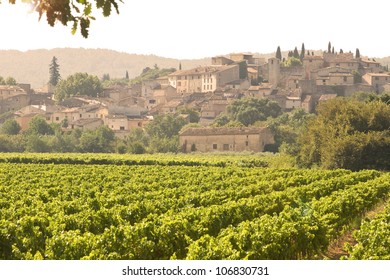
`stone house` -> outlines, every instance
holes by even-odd
[[[383,69],[380,64],[380,63],[373,60],[371,60],[367,58],[361,58],[360,60],[360,64],[363,69],[365,73],[379,73],[383,71]]]
[[[348,73],[337,72],[329,73],[329,75],[327,76],[318,76],[316,80],[316,84],[319,85],[326,85],[330,86],[339,85],[353,85],[354,83],[354,77],[352,74]]]
[[[20,95],[27,94],[26,90],[21,87],[17,86],[1,85],[0,86],[0,100],[7,99],[16,96]]]
[[[301,98],[300,96],[286,96],[286,100],[285,107],[286,110],[291,110],[296,108],[300,108],[302,107],[302,103]]]
[[[161,107],[161,113],[166,114],[175,114],[180,106],[184,104],[183,103],[182,100],[171,100],[171,101],[165,104]]]
[[[132,89],[130,86],[126,86],[116,85],[108,88],[105,88],[103,92],[103,96],[102,97],[110,98],[111,99],[115,102],[117,102],[124,99],[129,97],[132,96]]]
[[[68,129],[74,129],[78,128],[84,130],[95,130],[102,125],[103,125],[103,120],[99,118],[91,118],[89,119],[77,119],[79,120],[69,122]]]
[[[390,73],[368,73],[364,75],[363,75],[362,79],[368,84],[372,86],[373,90],[374,90],[378,93],[380,93],[384,91],[384,86],[390,83]]]
[[[170,85],[175,88],[178,93],[188,94],[196,92],[200,92],[205,93],[210,92],[214,92],[228,83],[239,79],[239,66],[236,64],[232,65],[212,66],[198,67],[194,69],[188,70],[180,70],[172,73],[168,76]]]
[[[314,71],[320,69],[324,67],[324,60],[322,56],[305,56],[303,59],[303,67],[305,70],[305,75],[306,79],[311,79],[310,75],[311,71]]]
[[[272,84],[268,83],[261,83],[261,84],[257,86],[253,86],[249,87],[247,91],[245,93],[246,96],[251,97],[263,98],[272,94],[273,89],[274,91],[274,87]]]
[[[246,127],[226,128],[212,128],[188,128],[179,133],[179,141],[181,149],[184,153],[193,152],[212,152],[221,151],[225,152],[229,151],[238,152],[246,151],[263,152],[266,145],[274,143],[274,137],[268,128],[250,128]]]
[[[4,99],[0,99],[0,114],[7,112],[12,111],[18,110],[29,105],[30,103],[30,95],[26,94],[20,94],[18,95],[12,95],[11,97]]]

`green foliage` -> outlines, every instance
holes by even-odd
[[[171,138],[178,135],[179,132],[182,128],[187,123],[182,117],[174,115],[168,114],[166,115],[159,115],[155,116],[153,121],[149,123],[146,127],[146,131],[149,136],[159,138]]]
[[[291,57],[290,57],[285,61],[283,63],[285,67],[292,67],[301,66],[302,64],[302,63],[299,58],[297,58],[293,56]]]
[[[17,83],[15,79],[16,78],[11,77],[7,77],[5,80],[5,84],[8,85],[12,86],[17,84]]]
[[[316,259],[334,238],[338,237],[353,219],[365,212],[390,193],[390,174],[375,171],[321,170],[278,169],[262,167],[265,159],[256,155],[225,156],[187,155],[108,155],[72,154],[68,155],[0,154],[0,245],[0,259],[66,259],[70,260],[89,259],[111,260],[152,259],[159,260],[180,259]],[[385,254],[373,251],[366,254],[383,259]],[[376,238],[383,247],[386,251],[386,241]],[[378,229],[382,238],[387,231]]]
[[[17,135],[21,131],[21,127],[20,126],[16,121],[15,119],[8,119],[2,124],[1,128],[1,132],[2,134],[11,135]]]
[[[251,125],[258,121],[265,121],[267,118],[272,117],[274,118],[281,114],[281,109],[279,105],[275,102],[268,99],[248,98],[242,98],[244,99],[235,100],[227,107],[226,112],[229,120],[233,121],[237,121],[241,123],[246,126]]]
[[[29,123],[29,127],[27,131],[26,130],[26,134],[31,135],[53,135],[54,133],[54,131],[52,127],[45,121],[43,117],[36,115],[38,116],[33,117]]]
[[[377,215],[372,219],[363,221],[363,222],[359,230],[355,231],[353,235],[357,242],[356,246],[348,246],[347,248],[350,255],[349,255],[348,259],[357,260],[390,260],[390,240],[389,236],[390,228],[390,203],[388,202],[383,212]]]
[[[75,95],[85,95],[93,97],[97,97],[103,90],[102,85],[98,77],[90,75],[86,73],[77,73],[70,76],[66,79],[59,82],[55,90],[54,94],[56,101],[61,101],[67,98],[71,97]]]
[[[161,69],[156,66],[158,65],[155,65],[155,66],[153,69],[149,67],[144,68],[141,74],[130,81],[130,84],[135,84],[140,83],[145,80],[153,79],[157,79],[155,78],[166,76],[176,71],[176,69],[174,68],[165,68]]]
[[[361,83],[362,83],[362,75],[357,71],[355,70],[352,72],[354,80],[354,84]]]
[[[292,155],[296,155],[298,153],[299,149],[297,142],[298,136],[302,131],[304,127],[306,122],[312,115],[307,114],[301,109],[295,109],[295,110],[281,115],[276,118],[270,119],[267,122],[267,126],[270,128],[274,135],[275,143],[272,147],[269,147],[270,150],[275,152],[277,151],[285,153]]]
[[[239,78],[242,79],[246,79],[248,76],[247,65],[246,61],[241,61],[241,63],[240,61],[238,65],[239,67]]]
[[[390,123],[390,106],[382,102],[362,102],[355,100],[341,98],[337,98],[320,104],[318,108],[318,115],[307,123],[307,127],[300,136],[298,141],[301,147],[298,160],[302,165],[309,166],[313,164],[318,164],[325,168],[346,168],[354,170],[359,170],[365,168],[389,169],[390,135],[389,131]]]
[[[52,59],[52,60],[49,67],[49,75],[50,73],[49,83],[54,86],[56,86],[57,85],[61,78],[61,76],[59,72],[59,68],[58,59],[54,56]]]
[[[82,134],[80,140],[80,148],[82,152],[102,153],[103,152],[113,152],[113,143],[115,136],[114,132],[106,126],[104,125],[93,131],[86,130]]]
[[[199,112],[193,109],[189,108],[185,107],[187,108],[183,108],[179,109],[179,113],[182,114],[188,114],[189,116],[189,122],[192,123],[198,123],[200,119],[200,115]]]
[[[87,38],[91,21],[96,19],[92,15],[93,6],[100,10],[105,17],[109,17],[113,7],[119,15],[119,8],[118,3],[122,3],[122,0],[94,0],[96,1],[89,0],[67,1],[46,1],[40,0],[36,1],[30,0],[25,0],[21,2],[33,4],[35,8],[34,11],[39,13],[39,19],[44,15],[46,16],[47,22],[50,26],[54,26],[58,22],[59,22],[66,26],[70,23],[72,23],[72,32],[74,35],[79,27],[83,37]],[[15,4],[16,0],[9,0],[10,4]]]

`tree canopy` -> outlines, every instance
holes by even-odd
[[[103,90],[102,84],[97,76],[88,75],[87,73],[77,73],[70,76],[66,79],[59,82],[55,90],[54,94],[56,101],[61,101],[72,96],[77,95],[85,95],[95,97],[97,97]]]
[[[268,99],[248,98],[244,98],[237,100],[233,101],[226,109],[226,120],[233,121],[237,121],[246,126],[252,125],[257,121],[265,121],[269,117],[276,117],[281,114],[281,109],[279,105],[275,102]],[[218,125],[218,122],[222,120],[219,118],[215,124]]]
[[[18,0],[24,3],[29,3],[34,5],[34,11],[39,13],[39,18],[40,20],[44,14],[46,16],[47,22],[50,26],[54,26],[58,22],[59,22],[66,26],[70,23],[72,23],[72,33],[75,34],[79,28],[83,37],[87,38],[91,21],[95,19],[92,14],[94,7],[106,17],[110,16],[113,9],[119,14],[119,4],[124,2],[121,0],[59,0],[55,1],[37,0]],[[15,4],[17,0],[8,0],[10,4]]]
[[[366,168],[383,169],[390,170],[390,105],[380,101],[363,102],[357,100],[341,98],[338,98],[321,103],[318,107],[318,115],[309,121],[298,140],[300,147],[300,151],[298,161],[304,166],[319,165],[325,168],[345,168],[353,170],[357,170]]]

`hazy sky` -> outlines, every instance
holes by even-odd
[[[305,0],[146,0],[125,0],[120,6],[120,14],[113,14],[108,18],[99,17],[92,23],[89,39],[83,39],[80,34],[71,35],[70,27],[65,27],[59,24],[54,27],[48,26],[44,17],[39,23],[37,13],[28,13],[29,8],[26,4],[12,5],[7,4],[8,0],[3,0],[0,6],[0,20],[1,32],[0,49],[15,49],[23,51],[33,49],[67,47],[101,48],[139,54],[154,54],[160,56],[183,59],[188,58],[200,58],[227,54],[233,52],[253,52],[268,53],[276,51],[278,45],[283,51],[292,50],[296,45],[299,50],[304,42],[306,49],[325,50],[330,40],[336,51],[342,50],[355,52],[358,47],[362,56],[379,57],[390,56],[389,21],[390,2],[386,0],[355,1],[343,0],[325,0],[321,1]]]

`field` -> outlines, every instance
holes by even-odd
[[[97,155],[67,154],[63,155],[11,154],[1,154],[0,159],[0,259],[320,259],[324,257],[329,245],[354,224],[359,223],[368,211],[386,202],[390,192],[390,174],[371,170],[356,172],[345,170],[313,170],[291,168],[288,160],[274,156],[244,155]],[[390,205],[370,220],[363,219],[361,229],[354,233],[357,242],[356,246],[349,245],[350,259],[390,259],[389,225]]]

